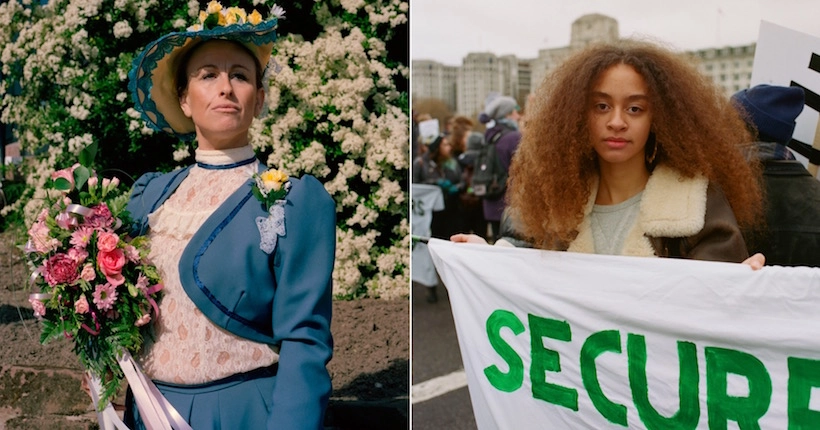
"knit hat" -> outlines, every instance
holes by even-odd
[[[134,60],[129,76],[129,88],[137,111],[141,113],[144,120],[154,129],[167,132],[184,140],[192,140],[195,136],[195,127],[193,121],[184,114],[180,106],[176,85],[176,73],[181,59],[196,46],[207,40],[222,40],[235,41],[247,47],[263,69],[267,66],[272,53],[278,21],[284,13],[281,7],[273,6],[269,20],[263,20],[259,12],[248,13],[237,7],[223,8],[221,4],[211,0],[206,10],[200,12],[198,23],[183,31],[169,33],[150,43],[146,47]]]
[[[486,105],[484,110],[479,117],[479,121],[482,123],[486,123],[492,120],[498,120],[504,118],[514,111],[520,109],[515,99],[508,96],[501,96],[494,99]]]
[[[483,134],[478,132],[472,132],[468,135],[466,149],[463,153],[458,156],[459,163],[463,166],[471,166],[473,165],[478,154],[485,143],[485,139]]]
[[[752,88],[742,90],[734,94],[731,98],[732,103],[746,115],[745,119],[757,129],[760,140],[786,144],[791,140],[796,124],[795,120],[804,108],[804,92],[802,88],[796,87],[789,87],[761,84]]]

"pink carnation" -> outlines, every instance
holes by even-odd
[[[114,250],[117,246],[119,242],[119,236],[116,234],[108,232],[103,232],[99,234],[97,241],[97,246],[101,252],[110,252]]]
[[[109,227],[113,225],[113,220],[112,215],[107,205],[103,202],[98,205],[91,208],[93,210],[93,214],[85,218],[84,223],[89,226],[96,228],[105,228]]]
[[[82,248],[72,247],[67,253],[69,257],[79,264],[83,262],[87,258],[89,254],[86,250]]]
[[[98,264],[101,271],[107,278],[108,282],[116,286],[120,285],[124,283],[124,278],[121,271],[126,262],[126,259],[122,249],[117,248],[109,252],[100,252],[98,255]]]
[[[76,228],[78,224],[77,220],[67,212],[62,212],[55,216],[55,221],[59,227],[66,230],[70,230]]]
[[[86,295],[81,295],[79,299],[75,302],[74,307],[76,313],[81,314],[87,313],[89,310],[89,305],[85,296]]]
[[[37,221],[29,228],[28,233],[31,244],[36,251],[44,254],[56,250],[60,243],[60,241],[51,236],[50,230],[44,221]]]
[[[145,290],[148,286],[149,282],[148,278],[141,273],[138,276],[138,277],[137,281],[135,285],[139,290]]]
[[[91,240],[94,230],[89,227],[80,227],[72,233],[70,240],[70,244],[76,247],[85,248]]]
[[[116,286],[109,283],[98,285],[93,293],[93,301],[97,307],[102,311],[112,309],[113,305],[117,298]]]
[[[58,253],[47,260],[44,265],[44,278],[49,285],[54,286],[60,284],[67,284],[75,281],[78,277],[78,263],[73,259],[64,253]]]
[[[129,244],[125,246],[125,253],[128,260],[132,262],[136,263],[140,261],[140,257],[139,250],[135,247]]]
[[[45,316],[46,310],[45,305],[39,300],[30,298],[29,301],[32,306],[34,314],[34,316],[40,318],[44,316]]]
[[[96,277],[96,272],[93,265],[90,262],[84,265],[81,272],[80,278],[88,282],[93,281]]]

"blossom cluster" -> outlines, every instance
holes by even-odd
[[[408,68],[403,64],[388,66],[386,42],[396,26],[406,23],[407,3],[398,1],[358,1],[320,2],[316,8],[317,18],[324,26],[324,33],[311,42],[287,36],[278,41],[275,59],[283,68],[270,79],[267,101],[270,114],[256,122],[251,129],[252,143],[259,152],[270,152],[269,162],[290,175],[312,174],[324,179],[326,189],[336,201],[338,214],[336,262],[334,272],[334,295],[339,296],[367,295],[385,298],[407,297],[409,293],[409,260],[410,238],[407,218],[408,204],[407,180],[409,163],[407,103],[395,82],[407,76]],[[369,24],[364,28],[354,25],[362,16]]]
[[[128,196],[116,177],[102,179],[82,165],[77,164],[50,174],[52,189],[58,193],[55,200],[47,201],[28,230],[28,240],[24,250],[31,268],[32,293],[29,300],[35,315],[42,323],[41,342],[66,337],[74,341],[74,350],[83,365],[104,381],[101,405],[106,404],[119,388],[123,375],[117,361],[123,352],[137,353],[141,348],[148,324],[158,313],[157,302],[162,286],[156,268],[147,262],[148,247],[145,237],[131,239],[126,236],[128,217],[124,209]]]
[[[76,159],[82,148],[93,141],[105,149],[103,157],[118,158],[119,165],[106,164],[111,168],[120,168],[139,159],[133,152],[150,141],[161,144],[164,137],[152,136],[150,128],[128,116],[125,112],[132,102],[127,95],[127,74],[136,50],[155,38],[158,34],[172,30],[172,22],[165,20],[148,20],[148,16],[164,16],[170,18],[189,18],[190,4],[173,5],[157,0],[51,0],[46,4],[25,0],[11,0],[0,3],[0,122],[15,125],[16,138],[23,152],[36,155],[20,167],[20,178],[25,179],[26,191],[21,199],[2,208],[0,216],[11,216],[25,211],[30,215],[37,211],[24,207],[47,186],[49,179],[47,173]]]
[[[280,34],[273,59],[282,69],[267,75],[266,112],[251,125],[251,143],[268,164],[295,178],[307,173],[318,177],[337,204],[337,246],[333,293],[338,297],[407,297],[409,293],[409,242],[408,215],[409,125],[407,92],[396,84],[408,80],[409,72],[406,59],[396,61],[387,50],[393,34],[407,24],[408,0],[318,0],[309,7],[322,30],[317,37]],[[224,0],[201,17],[199,1],[163,2],[156,0],[50,0],[45,6],[26,0],[10,0],[0,5],[0,122],[17,124],[17,138],[24,151],[38,154],[23,166],[27,192],[20,200],[1,209],[0,216],[22,213],[30,220],[37,216],[36,199],[50,196],[46,186],[50,179],[46,173],[74,161],[81,147],[93,141],[103,148],[107,168],[127,169],[134,177],[148,170],[164,170],[191,163],[192,145],[151,130],[133,108],[127,89],[127,73],[137,52],[162,34],[183,30],[190,24],[210,19],[241,20],[243,16]],[[274,0],[254,0],[252,8],[264,12],[274,6]],[[295,8],[281,24],[294,19]],[[316,25],[293,26],[294,31]],[[244,22],[252,22],[248,12]]]

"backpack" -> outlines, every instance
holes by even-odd
[[[475,195],[483,199],[489,199],[494,200],[500,198],[505,193],[508,174],[507,170],[501,163],[496,150],[496,143],[505,135],[512,130],[504,128],[493,136],[490,140],[483,145],[475,159],[474,168],[472,179],[472,188]]]

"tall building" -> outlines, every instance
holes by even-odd
[[[575,51],[595,42],[611,42],[619,39],[618,23],[615,19],[599,14],[581,16],[572,23],[570,44],[564,47],[541,49],[535,59],[518,59],[512,55],[498,56],[492,53],[470,53],[463,60],[461,67],[453,67],[457,76],[453,91],[455,103],[451,105],[443,95],[439,96],[431,89],[450,84],[431,82],[439,76],[428,71],[448,67],[432,61],[414,60],[412,64],[412,84],[414,97],[433,97],[442,99],[455,109],[457,114],[475,117],[483,108],[485,98],[492,93],[514,96],[523,108],[527,95],[536,89],[550,72]],[[756,44],[730,47],[704,49],[689,53],[698,64],[698,68],[723,88],[727,96],[743,88],[748,88],[751,78]]]
[[[457,87],[457,97],[456,112],[460,114],[475,117],[481,112],[486,97],[491,94],[511,95],[516,96],[519,90],[518,61],[514,55],[498,56],[491,53],[470,53],[463,59],[463,63],[458,72]]]
[[[741,46],[717,48],[712,48],[695,51],[691,53],[700,60],[699,70],[723,88],[728,96],[738,91],[749,87],[752,73],[756,44]]]
[[[449,109],[455,111],[457,107],[456,102],[458,66],[448,66],[434,61],[426,60],[412,60],[412,97],[416,99],[433,98],[441,100],[447,105]]]

